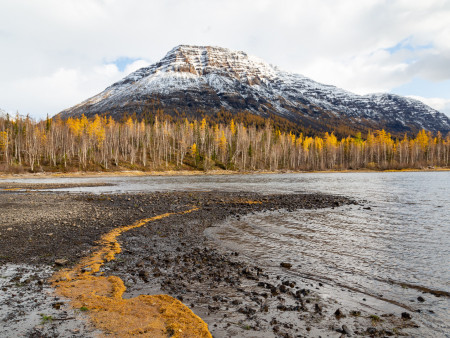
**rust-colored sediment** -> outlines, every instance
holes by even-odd
[[[101,237],[99,249],[90,256],[84,259],[72,269],[65,269],[55,273],[52,279],[53,284],[60,295],[69,298],[73,307],[87,310],[93,324],[107,334],[120,337],[126,337],[138,335],[146,337],[212,337],[205,322],[182,303],[176,299],[167,295],[143,295],[130,299],[121,298],[126,289],[122,280],[115,276],[94,276],[104,263],[114,259],[116,254],[122,251],[117,239],[119,235],[129,230],[140,227],[150,222],[177,214],[183,214],[198,210],[194,208],[180,213],[168,213],[141,220],[129,226],[114,229]]]

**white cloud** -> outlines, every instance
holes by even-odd
[[[124,71],[125,74],[129,74],[141,68],[149,66],[151,64],[147,61],[143,60],[137,60],[132,63],[127,65]]]
[[[4,88],[2,94],[12,102],[20,102],[20,107],[19,112],[23,115],[29,115],[38,119],[44,118],[47,114],[51,116],[60,111],[76,104],[96,94],[108,86],[134,71],[150,64],[144,60],[138,60],[125,67],[124,71],[119,71],[118,67],[113,63],[96,66],[84,69],[71,69],[61,68],[48,75],[20,79],[10,82],[8,86]],[[9,107],[4,107],[11,113],[15,113],[16,110]],[[31,96],[33,100],[25,99],[25,95]]]
[[[0,8],[0,106],[8,110],[20,110],[36,116],[55,113],[101,91],[126,73],[142,65],[147,65],[146,61],[135,61],[121,73],[111,61],[105,67],[104,60],[116,60],[122,57],[130,59],[143,59],[155,62],[177,44],[217,45],[245,51],[289,71],[294,71],[320,81],[360,93],[387,91],[409,82],[416,76],[431,81],[444,81],[450,77],[450,2],[443,0],[414,1],[406,0],[367,0],[363,1],[345,0],[263,0],[259,1],[241,0],[173,0],[169,1],[111,0],[1,0]],[[408,41],[406,46],[390,49],[403,41]]]

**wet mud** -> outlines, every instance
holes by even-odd
[[[6,183],[0,183],[0,191],[22,191],[33,190],[31,191],[40,190],[59,189],[68,188],[91,187],[110,186],[113,184],[107,183],[34,183],[12,182]]]
[[[415,330],[414,315],[409,313],[380,313],[376,315],[367,308],[343,307],[344,302],[331,296],[323,299],[317,291],[321,284],[283,273],[291,268],[291,262],[281,260],[278,267],[267,267],[229,250],[205,235],[205,230],[232,217],[237,218],[250,213],[283,209],[289,211],[300,209],[333,208],[356,202],[344,197],[315,194],[275,195],[260,195],[251,193],[198,192],[140,193],[134,194],[104,195],[49,193],[23,193],[15,191],[2,191],[0,195],[1,216],[0,229],[0,264],[3,305],[0,309],[0,336],[19,329],[23,336],[94,336],[99,333],[93,325],[89,307],[78,304],[74,308],[69,306],[69,300],[54,293],[50,279],[51,275],[67,269],[75,269],[82,259],[93,255],[99,248],[103,235],[139,221],[167,213],[171,215],[122,233],[117,238],[122,252],[99,267],[98,271],[89,271],[92,277],[120,278],[125,288],[121,298],[130,299],[146,295],[166,294],[179,300],[205,321],[214,337],[261,337],[344,336],[356,335],[371,336],[409,335]],[[175,332],[168,330],[164,334],[171,337]],[[181,213],[192,208],[196,209],[189,213]]]

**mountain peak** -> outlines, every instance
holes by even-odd
[[[379,129],[383,128],[394,133],[415,132],[422,129],[445,132],[450,131],[450,121],[448,117],[420,102],[392,94],[381,94],[360,96],[336,87],[319,83],[300,75],[282,71],[260,59],[241,51],[234,51],[226,48],[210,46],[178,45],[171,50],[158,62],[134,72],[106,89],[101,93],[61,113],[62,117],[85,115],[108,114],[118,118],[125,112],[138,114],[161,108],[168,114],[184,114],[197,116],[199,111],[211,116],[224,109],[232,113],[245,112],[264,117],[277,116],[308,128],[329,132],[330,126],[345,126],[355,130]],[[154,102],[159,102],[157,109]]]
[[[183,73],[184,72],[199,76],[203,76],[212,73],[225,73],[238,79],[240,79],[253,74],[256,77],[270,77],[274,71],[273,67],[266,63],[261,59],[251,56],[244,52],[240,51],[234,51],[223,47],[211,46],[179,45],[168,52],[164,58],[158,63],[160,71],[171,71]]]

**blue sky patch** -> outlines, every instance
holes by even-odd
[[[114,63],[121,72],[125,70],[126,66],[140,59],[138,58],[121,57],[111,62]]]
[[[392,93],[400,95],[411,95],[420,96],[428,98],[443,98],[450,99],[450,80],[447,80],[438,82],[434,82],[420,78],[416,77],[411,81],[407,83],[395,88],[391,90]]]
[[[392,54],[396,53],[396,52],[401,50],[416,51],[428,49],[434,48],[433,47],[432,43],[430,43],[422,45],[414,45],[412,42],[412,37],[408,37],[395,45],[391,47],[385,48],[385,50]]]

